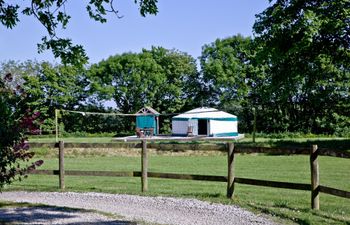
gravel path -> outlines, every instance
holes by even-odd
[[[0,200],[19,202],[39,203],[54,206],[53,209],[60,211],[58,207],[66,207],[101,211],[120,216],[130,221],[143,221],[146,223],[188,225],[203,224],[214,225],[229,224],[236,225],[247,224],[271,225],[275,223],[262,216],[259,216],[235,206],[210,203],[193,199],[186,199],[163,197],[149,197],[129,195],[109,194],[101,193],[45,192],[4,192],[0,194]],[[136,224],[122,220],[118,221],[91,212],[70,210],[64,212],[65,217],[75,220],[68,222],[63,222],[62,218],[56,218],[60,221],[56,222],[53,219],[56,212],[52,210],[53,216],[50,216],[51,221],[44,223],[45,216],[42,216],[41,222],[36,221],[35,224]],[[34,210],[39,210],[37,214],[40,214],[41,208],[34,207]],[[10,215],[12,210],[7,210],[5,214]],[[1,214],[3,210],[0,210],[0,218],[4,218]],[[12,211],[17,214],[16,208]],[[19,215],[27,215],[23,213]]]

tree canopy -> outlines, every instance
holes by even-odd
[[[240,104],[248,96],[248,89],[246,79],[249,75],[249,70],[250,45],[252,41],[250,38],[245,38],[240,35],[235,36],[224,39],[218,39],[214,42],[203,47],[202,54],[200,60],[203,76],[203,83],[208,94],[208,100],[209,104],[218,104],[222,105]]]
[[[95,94],[98,100],[113,100],[116,105],[116,109],[123,113],[134,113],[146,106],[150,106],[162,113],[171,113],[179,111],[192,102],[196,88],[192,85],[196,85],[195,81],[197,74],[196,64],[194,59],[185,53],[180,52],[176,50],[170,50],[159,47],[153,47],[149,50],[144,49],[139,53],[126,53],[119,55],[112,56],[106,60],[91,66],[88,71],[88,78],[91,82],[91,94]],[[169,119],[162,117],[160,121],[162,124],[163,131],[170,131]],[[130,130],[131,121],[126,121],[124,126],[119,127],[122,130]]]
[[[271,82],[268,94],[269,99],[274,105],[273,113],[270,117],[278,118],[282,121],[290,121],[285,128],[291,131],[302,130],[317,133],[327,130],[331,133],[337,129],[343,130],[350,125],[349,117],[350,59],[350,2],[346,0],[335,0],[325,1],[309,0],[305,1],[295,0],[278,0],[258,16],[254,26],[256,37],[255,41],[259,44],[261,63],[268,65],[268,74]]]
[[[195,77],[197,72],[195,61],[192,57],[184,53],[173,50],[169,50],[159,47],[154,47],[150,50],[144,50],[140,53],[125,53],[121,55],[116,55],[111,57],[106,60],[94,65],[89,69],[88,76],[91,81],[91,91],[97,94],[99,99],[109,100],[114,99],[118,110],[124,113],[134,113],[146,105],[153,107],[160,112],[174,112],[179,110],[185,105],[190,90],[187,86],[190,82],[191,78]]]
[[[254,92],[251,81],[254,79],[255,70],[252,62],[255,52],[253,45],[253,40],[249,37],[243,37],[241,34],[223,39],[218,39],[214,42],[210,44],[204,45],[200,59],[202,77],[200,82],[203,89],[201,96],[205,105],[213,105],[236,115],[241,119],[240,128],[244,130],[249,127],[249,111],[251,111],[250,103],[250,97],[253,91]]]
[[[42,42],[38,44],[38,53],[51,49],[53,54],[56,58],[60,58],[63,64],[69,64],[82,65],[87,63],[88,58],[82,45],[76,44],[69,38],[62,38],[57,32],[57,28],[66,29],[71,19],[65,8],[66,5],[69,0],[36,0],[30,1],[28,0],[20,2],[0,0],[0,23],[7,28],[11,29],[17,25],[20,21],[19,17],[19,13],[24,15],[33,17],[44,26],[48,34],[42,38]],[[86,9],[91,19],[103,23],[107,22],[107,18],[106,15],[110,13],[119,17],[116,0],[90,0],[86,5]],[[158,10],[157,5],[157,0],[132,0],[138,5],[141,16],[145,16],[148,14],[157,14]]]

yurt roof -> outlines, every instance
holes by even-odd
[[[202,108],[197,108],[178,115],[173,117],[173,119],[218,119],[233,118],[237,118],[236,116],[220,110],[214,108],[200,107]]]

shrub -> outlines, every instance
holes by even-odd
[[[29,151],[29,147],[27,140],[24,136],[24,132],[36,132],[38,131],[36,122],[39,116],[39,113],[33,113],[28,110],[24,112],[22,111],[22,107],[20,107],[19,102],[23,102],[26,96],[21,87],[17,86],[11,85],[12,78],[12,74],[7,74],[2,78],[0,78],[0,191],[5,184],[9,184],[16,179],[20,180],[23,176],[25,177],[28,171],[32,170],[41,165],[44,162],[41,160],[34,162],[28,165],[28,163],[24,165],[20,162],[28,162],[34,155],[34,153]]]

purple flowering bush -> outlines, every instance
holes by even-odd
[[[38,122],[40,114],[37,112],[32,112],[29,110],[24,110],[23,104],[21,104],[25,99],[25,94],[20,86],[13,87],[11,84],[12,80],[13,80],[11,74],[7,74],[0,79],[0,191],[5,184],[9,184],[15,180],[21,180],[24,176],[25,178],[30,170],[34,170],[38,166],[42,165],[43,161],[39,160],[34,162],[30,162],[34,155],[34,153],[29,150],[29,146],[27,138],[25,137],[25,133],[31,132],[29,133],[37,132]]]

